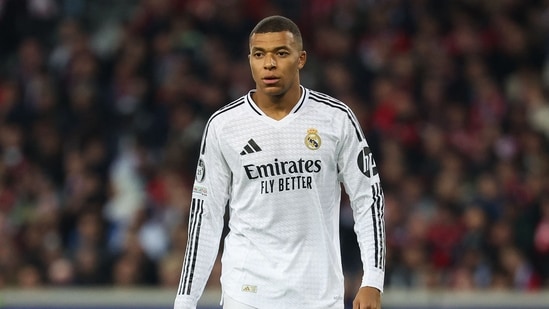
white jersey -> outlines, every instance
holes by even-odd
[[[221,280],[223,293],[240,302],[258,308],[343,308],[344,285],[339,238],[339,221],[341,182],[350,198],[364,270],[362,285],[383,289],[385,256],[384,200],[377,169],[365,137],[353,112],[341,102],[327,95],[302,87],[302,96],[289,115],[278,121],[266,116],[250,97],[253,91],[217,111],[209,120],[204,133],[193,191],[187,248],[174,308],[194,308],[203,291],[216,257],[223,228],[225,205],[230,205],[229,232],[224,243]]]

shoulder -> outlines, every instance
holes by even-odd
[[[207,139],[216,139],[217,132],[221,131],[228,124],[235,122],[241,121],[243,117],[247,114],[243,109],[246,108],[247,103],[246,94],[220,108],[211,115],[208,120],[205,126],[203,136],[203,141],[201,147],[201,153],[204,154],[206,149]]]
[[[233,117],[238,114],[241,113],[240,109],[246,106],[247,102],[246,97],[246,95],[245,95],[227,104],[220,108],[216,111],[210,116],[209,121],[213,121],[215,119],[221,119]]]
[[[327,118],[339,125],[341,125],[345,128],[355,132],[359,142],[365,139],[360,123],[352,110],[348,105],[337,99],[327,94],[312,90],[308,90],[309,92],[308,96],[309,104],[314,109],[323,115],[322,118]]]
[[[245,108],[247,104],[246,95],[244,95],[220,108],[211,115],[208,120],[207,126],[214,125],[218,125],[226,122],[236,118],[242,117],[242,109]]]
[[[329,95],[318,91],[308,89],[308,100],[313,104],[314,108],[331,114],[334,116],[339,116],[348,117],[354,115],[350,107],[340,100]]]

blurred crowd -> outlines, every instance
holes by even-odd
[[[491,289],[530,291],[549,288],[549,41],[549,0],[468,1],[407,0],[128,0],[106,1],[68,0],[0,0],[0,287],[79,286],[177,286],[186,242],[188,214],[198,146],[206,120],[216,110],[254,87],[247,61],[248,32],[263,17],[277,13],[291,18],[301,27],[309,60],[301,76],[304,85],[339,98],[354,109],[363,126],[376,157],[385,192],[387,245],[386,288],[466,290]],[[361,267],[348,200],[342,202],[341,228],[344,269],[350,293],[360,284]],[[216,262],[208,287],[217,288],[220,262]]]

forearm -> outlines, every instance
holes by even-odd
[[[382,189],[379,183],[374,183],[371,188],[371,193],[364,198],[356,201],[357,205],[354,206],[355,222],[355,230],[360,249],[364,272],[361,287],[365,286],[374,287],[383,292],[384,277],[385,273],[385,236],[384,213],[384,201]]]
[[[205,211],[203,201],[193,197],[193,201],[189,221],[189,229],[186,251],[181,272],[180,282],[177,291],[174,307],[176,309],[196,308],[197,303],[204,290],[207,281],[218,253],[221,234],[223,226],[222,216],[220,217]]]

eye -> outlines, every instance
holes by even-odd
[[[277,52],[277,55],[280,57],[285,57],[289,55],[290,53],[288,51],[284,50],[281,50]]]
[[[262,58],[264,55],[264,53],[259,51],[257,51],[252,54],[254,58]]]

